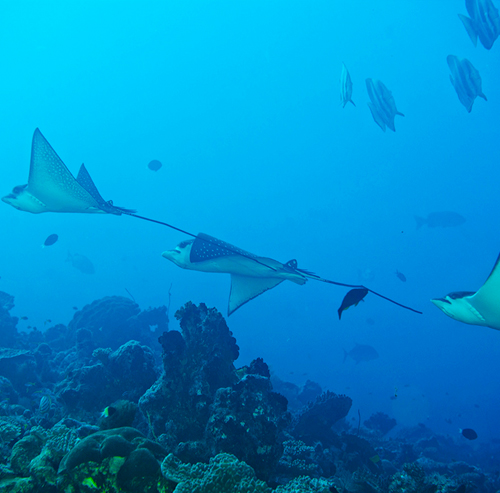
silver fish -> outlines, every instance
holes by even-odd
[[[490,50],[500,34],[500,17],[498,9],[494,5],[492,0],[466,0],[466,7],[470,17],[458,13],[458,15],[474,45],[477,46],[477,41],[478,37],[481,42],[486,49]]]
[[[449,55],[447,58],[447,62],[451,72],[450,78],[451,82],[454,87],[460,101],[469,113],[471,112],[474,101],[478,96],[487,101],[486,97],[482,91],[482,81],[478,71],[467,58],[461,59],[453,55]]]
[[[68,257],[66,261],[70,262],[74,268],[85,274],[89,274],[90,275],[95,273],[95,269],[93,263],[85,256],[81,254],[76,253],[74,254],[68,253]]]
[[[366,82],[367,91],[371,101],[368,105],[375,121],[382,129],[385,133],[386,126],[395,132],[395,126],[394,121],[396,115],[405,116],[397,110],[394,98],[391,93],[381,81],[368,78],[367,77]]]
[[[352,350],[348,352],[344,349],[344,363],[348,357],[352,358],[357,364],[361,362],[365,362],[373,360],[378,358],[379,356],[378,352],[370,345],[366,345],[356,344]]]
[[[349,73],[344,63],[343,62],[342,66],[340,82],[340,92],[341,102],[344,108],[349,101],[355,106],[356,106],[352,99],[353,84]]]

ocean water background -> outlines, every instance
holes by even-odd
[[[114,2],[13,2],[2,5],[0,20],[2,79],[0,184],[4,195],[27,180],[32,132],[38,126],[74,175],[83,161],[105,199],[194,233],[205,232],[257,254],[284,261],[297,258],[299,266],[340,282],[363,284],[425,313],[419,316],[371,295],[338,320],[337,311],[346,290],[312,281],[303,286],[285,282],[239,309],[228,321],[241,349],[240,365],[262,356],[277,377],[302,385],[308,378],[333,391],[353,398],[352,417],[366,419],[374,411],[384,411],[406,426],[423,422],[439,433],[458,434],[458,428],[472,427],[480,434],[475,446],[500,436],[499,395],[500,334],[492,329],[463,325],[444,316],[428,299],[458,290],[475,290],[485,281],[499,252],[498,148],[500,101],[499,43],[490,50],[473,46],[456,13],[466,13],[464,1],[355,1],[347,2]],[[230,277],[183,271],[160,256],[187,237],[170,229],[125,216],[22,213],[3,204],[0,208],[1,240],[0,289],[16,296],[15,315],[29,317],[18,326],[68,323],[74,310],[100,297],[131,292],[142,308],[167,304],[171,286],[171,328],[177,328],[173,313],[188,300],[213,306],[226,313]],[[446,55],[466,56],[480,72],[488,102],[478,99],[468,115],[450,83]],[[396,117],[396,133],[383,133],[370,116],[365,78],[380,79],[391,90],[403,117]],[[458,228],[416,229],[414,216],[448,209],[462,214],[468,221]],[[357,343],[374,345],[381,358],[365,363],[343,362],[343,351]],[[339,105],[339,80],[342,61],[353,78],[355,107]],[[97,268],[94,275],[84,275],[65,261],[69,252],[87,255]],[[53,247],[40,248],[44,239],[53,232],[61,238]],[[155,158],[164,165],[156,174],[146,167]],[[404,285],[394,274],[397,268],[409,279]]]

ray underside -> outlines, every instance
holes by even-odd
[[[250,277],[231,274],[231,286],[228,309],[228,315],[230,315],[237,309],[266,291],[273,288],[285,280],[284,279],[265,277],[267,278],[257,277]]]
[[[490,275],[482,287],[472,296],[469,299],[470,304],[484,317],[488,325],[495,325],[500,329],[500,254],[490,274]]]

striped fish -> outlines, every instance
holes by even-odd
[[[356,106],[352,99],[353,84],[349,73],[344,63],[343,62],[342,67],[340,83],[340,92],[341,102],[344,109],[348,102],[350,102],[355,106]]]

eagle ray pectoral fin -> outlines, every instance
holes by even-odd
[[[231,274],[231,286],[228,309],[228,315],[230,315],[242,305],[255,298],[266,291],[273,288],[285,280],[283,279],[268,277],[253,277],[243,276],[235,274]]]

